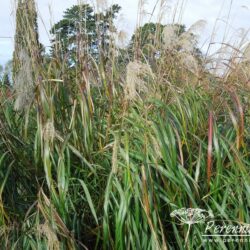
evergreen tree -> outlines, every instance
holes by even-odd
[[[117,5],[113,5],[108,9],[101,13],[94,13],[93,9],[90,5],[86,4],[78,4],[80,5],[75,5],[65,11],[62,19],[52,27],[51,32],[54,36],[53,44],[52,49],[52,55],[56,55],[60,58],[64,58],[67,53],[69,56],[69,63],[74,63],[77,58],[76,54],[80,47],[81,50],[85,50],[86,54],[90,54],[96,59],[98,59],[101,53],[103,55],[104,51],[108,51],[110,43],[110,33],[115,30],[114,24],[114,20],[121,7]]]

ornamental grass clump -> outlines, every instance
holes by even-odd
[[[232,41],[225,36],[215,52],[211,48],[214,44],[212,37],[206,53],[199,45],[199,34],[205,25],[205,21],[198,21],[188,29],[181,23],[177,13],[182,13],[180,1],[173,7],[174,11],[168,23],[160,22],[164,16],[163,9],[159,10],[158,22],[154,23],[152,18],[146,23],[145,1],[139,1],[138,21],[137,28],[127,45],[123,42],[125,34],[114,27],[121,7],[115,5],[109,6],[107,1],[98,1],[98,5],[91,6],[82,2],[65,11],[63,19],[54,25],[51,31],[53,38],[50,52],[41,53],[36,26],[36,10],[33,0],[18,1],[13,77],[13,82],[9,87],[11,97],[1,95],[0,116],[0,243],[3,249],[115,249],[231,249],[249,249],[248,245],[233,241],[237,236],[229,236],[230,242],[218,236],[214,242],[204,241],[204,233],[211,233],[205,224],[211,219],[215,224],[235,226],[249,223],[249,184],[250,107],[249,90],[249,43],[245,35]],[[161,6],[167,9],[167,1],[158,1],[153,12]],[[120,42],[119,47],[115,42],[116,37]]]

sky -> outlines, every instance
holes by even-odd
[[[205,28],[201,33],[200,44],[205,52],[205,47],[208,43],[214,30],[215,30],[217,35],[214,41],[219,42],[227,30],[229,39],[230,34],[242,34],[243,29],[247,30],[250,29],[250,0],[144,0],[146,3],[143,8],[144,9],[143,22],[152,21],[157,21],[160,13],[162,13],[162,23],[172,23],[175,12],[175,22],[182,23],[189,27],[199,20],[205,20],[207,23]],[[62,17],[64,10],[79,2],[79,0],[37,0],[39,33],[40,40],[45,46],[49,47],[50,43],[50,38],[49,31],[52,24],[60,20]],[[15,0],[1,1],[0,16],[0,64],[2,65],[11,59],[13,50],[15,26]],[[122,7],[122,11],[117,20],[117,24],[118,30],[127,32],[128,39],[136,28],[137,20],[138,4],[139,0],[109,0],[108,5],[116,3]],[[159,9],[160,2],[165,2],[165,5]],[[97,0],[100,2],[106,2],[103,0]],[[86,2],[92,2],[95,0],[90,0]],[[227,21],[229,15],[229,21]]]

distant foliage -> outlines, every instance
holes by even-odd
[[[80,5],[75,5],[64,12],[63,19],[61,20],[52,27],[51,32],[54,35],[52,51],[52,54],[63,58],[69,56],[69,63],[75,63],[77,59],[77,49],[80,44],[83,51],[84,49],[86,55],[89,54],[93,56],[97,61],[101,53],[106,57],[110,47],[110,42],[112,37],[111,34],[116,31],[114,24],[114,20],[119,12],[121,7],[117,5],[113,5],[106,10],[100,13],[95,13],[93,8],[87,4]]]

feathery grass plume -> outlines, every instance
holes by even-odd
[[[222,44],[220,48],[218,49],[212,54],[206,57],[206,65],[208,69],[212,74],[216,76],[223,77],[229,65],[224,62],[228,62],[231,56],[232,51],[232,47],[227,44]]]
[[[172,25],[168,25],[164,27],[163,32],[163,45],[164,49],[172,49],[176,44],[178,40],[178,38],[176,30],[176,26]]]
[[[178,40],[178,45],[186,52],[192,53],[194,48],[195,41],[194,40],[194,36],[191,34],[187,32],[185,32],[185,33],[181,35],[179,41]]]
[[[186,32],[184,33],[180,36],[180,37],[178,41],[178,44],[181,48],[183,50],[186,52],[192,53],[193,51],[194,45],[195,45],[197,41],[195,37],[192,33]]]
[[[202,20],[198,20],[200,21],[195,22],[187,31],[182,34],[181,35],[179,38],[178,44],[184,51],[192,53],[198,41],[198,38],[200,33],[204,28],[206,24],[206,21]]]
[[[187,53],[181,53],[180,58],[181,56],[181,61],[185,68],[192,72],[193,74],[198,75],[199,68],[197,59],[192,55]]]
[[[240,88],[245,87],[248,89],[250,88],[250,43],[247,43],[239,49],[234,49],[237,51],[236,52],[233,56],[229,57],[230,55],[227,56],[228,60],[227,67],[229,68],[228,72],[226,76],[227,82],[233,83],[231,84]],[[223,64],[223,57],[222,57],[221,60]]]
[[[13,80],[14,82],[17,75],[21,69],[20,53],[24,49],[32,61],[32,64],[37,65],[41,62],[41,45],[39,41],[36,5],[34,0],[17,0],[16,18],[16,22],[15,43],[15,49],[13,55]]]
[[[108,1],[106,0],[96,0],[97,11],[102,11],[108,8]]]
[[[57,236],[53,230],[51,228],[48,223],[47,221],[46,223],[38,225],[37,228],[37,232],[44,237],[46,237],[47,241],[47,248],[51,250],[59,250],[60,248],[60,243]]]
[[[191,25],[187,32],[192,34],[196,34],[199,35],[203,30],[207,24],[207,21],[205,20],[201,20],[203,19],[196,21],[195,23]]]
[[[34,86],[32,72],[32,63],[30,58],[27,53],[23,48],[18,55],[18,57],[20,61],[20,69],[17,74],[15,79],[14,88],[14,89],[16,93],[16,99],[14,107],[16,111],[21,111],[27,108],[31,103],[33,99],[34,95]]]
[[[118,42],[117,40],[119,46],[124,47],[125,47],[128,36],[127,32],[126,32],[122,30],[121,29],[118,33],[117,38]]]
[[[55,136],[55,130],[53,122],[49,120],[45,125],[43,131],[44,140],[47,141],[53,141],[53,140]]]
[[[152,72],[150,66],[147,64],[142,63],[138,61],[132,61],[134,62],[130,62],[127,66],[126,78],[125,93],[125,99],[130,100],[132,100],[136,98],[140,92],[146,92],[148,88],[147,87],[147,82],[142,78],[148,76],[153,73]]]

